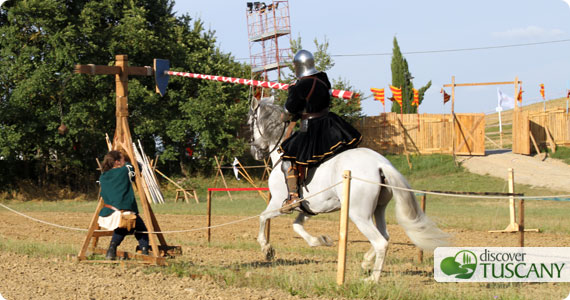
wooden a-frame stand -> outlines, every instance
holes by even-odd
[[[515,200],[513,196],[510,196],[509,203],[509,223],[504,230],[491,230],[487,232],[494,233],[511,233],[523,231],[530,232],[540,232],[540,229],[526,229],[522,223],[524,220],[524,206],[522,206],[524,202],[521,202],[520,211],[520,215],[519,217],[521,224],[517,223],[515,212],[516,212],[515,205]],[[514,191],[514,171],[511,167],[508,170],[508,192],[512,194]]]
[[[75,69],[75,73],[95,75],[115,75],[116,87],[116,128],[112,144],[112,149],[117,150],[124,149],[127,153],[133,165],[136,174],[135,181],[138,188],[137,190],[143,210],[143,220],[149,232],[149,240],[151,249],[150,255],[143,255],[121,251],[117,251],[117,256],[125,258],[136,259],[146,263],[158,265],[166,265],[165,257],[168,255],[180,254],[181,250],[180,246],[168,246],[159,226],[145,193],[143,189],[143,179],[134,155],[132,139],[128,124],[128,76],[132,75],[153,76],[153,69],[150,67],[129,67],[127,55],[117,55],[116,58],[115,66],[83,65],[76,65]],[[92,247],[89,249],[94,253],[105,254],[107,249],[96,248],[99,236],[111,236],[114,231],[101,231],[97,221],[100,212],[104,204],[103,199],[99,197],[97,208],[91,220],[87,234],[77,258],[80,262],[87,259],[86,253],[89,247],[89,243],[93,240]],[[157,241],[157,237],[160,244],[160,246]]]

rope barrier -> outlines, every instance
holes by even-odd
[[[0,203],[0,206],[16,214],[37,222],[47,225],[48,225],[64,229],[66,229],[78,231],[89,231],[86,229],[69,227],[53,223],[51,223],[38,219],[32,217],[19,212],[5,205]],[[97,231],[101,231],[103,230],[99,230]]]
[[[475,195],[469,195],[463,194],[442,192],[432,191],[428,191],[418,190],[407,188],[398,187],[380,183],[357,177],[351,176],[351,179],[359,180],[368,183],[391,188],[394,189],[407,191],[411,192],[452,197],[472,198],[491,199],[509,199],[513,196],[497,196]],[[567,197],[570,202],[570,194],[564,195],[542,196],[517,196],[518,194],[514,194],[512,195],[519,199],[532,200],[542,200],[552,198],[558,198],[562,199]]]
[[[351,179],[399,190],[411,192],[422,195],[427,194],[452,197],[467,198],[494,199],[509,199],[513,196],[500,196],[478,195],[469,195],[456,193],[416,190],[414,189],[398,187],[376,182],[353,176],[351,176]],[[143,233],[156,234],[160,233],[164,234],[173,233],[182,233],[199,231],[227,226],[253,219],[259,217],[263,214],[273,213],[281,209],[276,209],[270,211],[264,212],[260,214],[242,219],[216,225],[184,230],[169,231],[141,232]],[[29,219],[33,221],[63,229],[79,231],[88,231],[87,229],[70,227],[48,222],[26,215],[0,203],[0,206],[16,214]],[[538,196],[517,196],[521,194],[512,194],[519,199],[536,200],[565,201],[570,201],[570,195]],[[339,185],[342,184],[342,180],[331,186],[309,196],[300,199],[301,202],[306,201]],[[109,230],[96,230],[96,232],[103,232]]]

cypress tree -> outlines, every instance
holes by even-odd
[[[412,81],[413,77],[409,70],[407,61],[403,56],[400,50],[396,37],[394,37],[393,44],[393,54],[391,62],[392,80],[392,86],[402,89],[402,112],[408,114],[413,113],[417,113],[417,107],[411,105],[413,100],[413,90],[414,86]],[[423,102],[425,92],[431,85],[431,79],[424,87],[418,89],[419,97],[419,105]],[[401,112],[400,106],[397,102],[393,101],[391,111],[399,113]]]

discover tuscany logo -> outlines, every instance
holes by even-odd
[[[434,276],[436,281],[441,282],[570,282],[570,248],[560,247],[472,247],[468,248],[454,247],[438,247],[434,253]]]

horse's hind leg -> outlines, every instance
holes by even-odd
[[[388,241],[380,232],[375,226],[371,216],[366,218],[362,217],[355,216],[351,216],[351,218],[358,228],[368,239],[372,245],[372,249],[366,253],[365,258],[369,256],[371,260],[375,255],[376,259],[373,267],[371,276],[366,279],[368,281],[372,281],[377,282],[380,277],[384,261],[385,255],[387,251],[388,247]]]
[[[387,203],[378,205],[376,209],[374,214],[375,218],[376,227],[386,241],[389,241],[389,235],[387,231],[386,221],[385,216],[385,212],[387,205]],[[364,256],[364,259],[361,265],[364,270],[368,270],[372,269],[373,265],[373,259],[375,258],[376,254],[375,248],[372,245],[370,249]]]
[[[367,271],[372,269],[373,265],[373,260],[376,255],[376,253],[374,247],[371,246],[369,250],[364,254],[364,258],[362,263],[361,264],[362,269]]]
[[[301,212],[297,217],[293,224],[294,231],[298,234],[307,242],[309,246],[313,247],[318,246],[332,246],[333,244],[331,238],[323,235],[318,237],[314,237],[307,232],[304,228],[304,223],[311,217]]]

